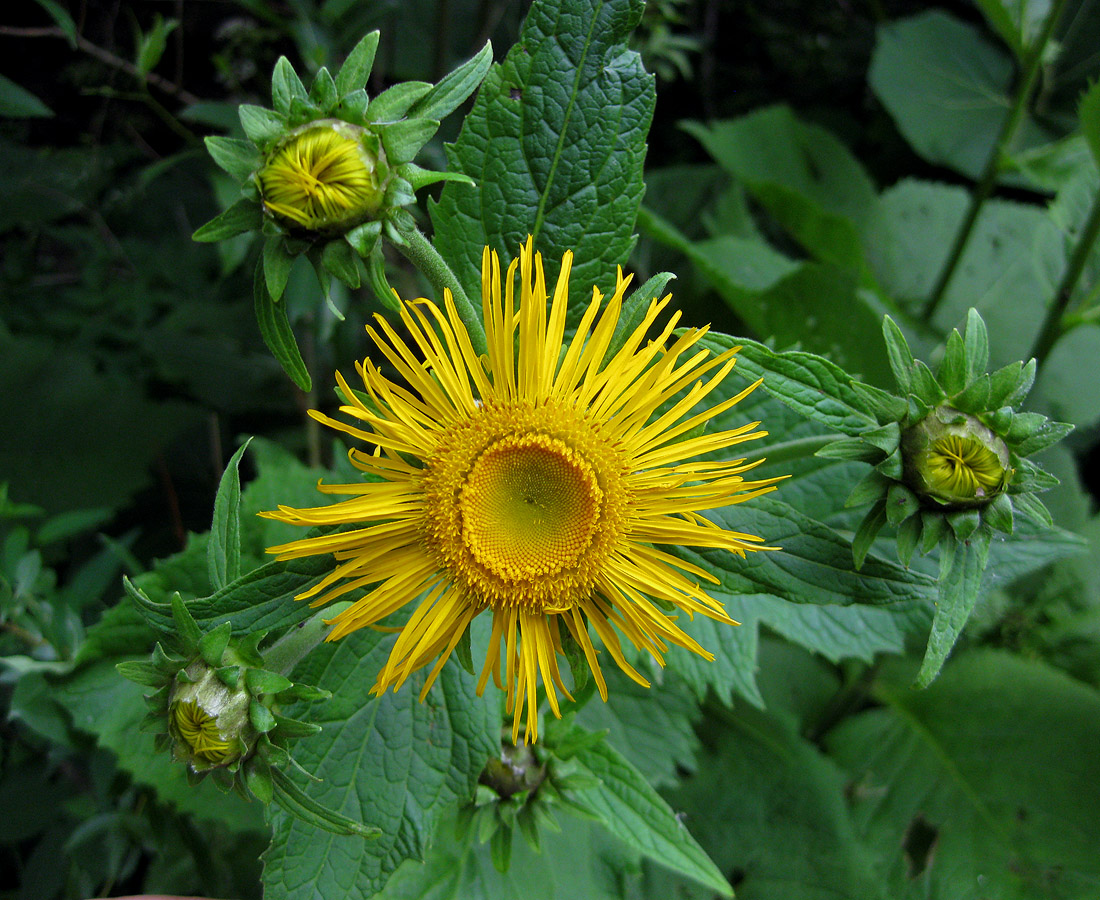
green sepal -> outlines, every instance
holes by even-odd
[[[382,230],[382,225],[380,221],[375,220],[360,224],[346,233],[344,237],[353,250],[362,258],[366,259],[377,244]]]
[[[238,661],[249,667],[261,668],[264,664],[263,656],[259,651],[258,647],[267,635],[267,631],[254,631],[241,636],[233,646],[233,650],[237,657]]]
[[[981,316],[975,308],[970,308],[968,312],[964,335],[964,344],[966,364],[966,383],[970,383],[985,372],[989,362],[989,341],[987,328]]]
[[[922,529],[921,554],[927,554],[938,545],[945,531],[947,523],[943,513],[929,510],[924,510],[921,514]]]
[[[408,111],[410,116],[438,121],[449,115],[477,89],[484,79],[492,63],[492,46],[488,40],[479,52],[445,76]]]
[[[199,652],[205,662],[212,667],[220,666],[222,662],[222,656],[229,643],[233,627],[229,621],[225,621],[207,633],[203,634],[199,642]]]
[[[162,753],[168,750],[173,743],[173,739],[170,734],[160,729],[154,736],[154,750],[158,753]],[[163,729],[163,721],[161,725]]]
[[[272,768],[270,772],[273,790],[273,798],[285,811],[299,819],[331,833],[357,835],[367,838],[377,838],[382,832],[379,828],[362,824],[325,807],[306,795],[291,779],[278,769]]]
[[[877,421],[881,424],[887,424],[901,420],[909,409],[906,401],[884,390],[854,380],[850,385],[869,405]]]
[[[987,402],[987,408],[996,409],[1006,405],[1008,399],[1016,390],[1020,382],[1023,369],[1023,362],[1017,361],[1005,366],[990,375],[990,393]]]
[[[366,112],[367,119],[374,123],[382,123],[396,121],[402,118],[413,104],[420,99],[433,88],[429,82],[407,81],[393,85],[371,100]]]
[[[388,161],[393,167],[412,161],[420,150],[435,134],[439,126],[439,121],[420,118],[399,121],[379,126],[378,129]]]
[[[283,137],[287,129],[287,122],[285,117],[274,111],[260,106],[248,104],[241,104],[237,110],[243,130],[249,139],[260,148],[265,150]]]
[[[173,619],[175,623],[183,646],[189,655],[198,652],[200,641],[202,637],[202,632],[189,611],[180,593],[177,591],[172,594],[170,601]]]
[[[1037,363],[1036,359],[1031,359],[1022,367],[1015,386],[1004,401],[1004,405],[1015,406],[1024,400],[1034,384],[1037,372]]]
[[[176,673],[175,680],[177,684],[192,684],[197,683],[199,679],[191,675],[187,668],[183,668]]]
[[[320,725],[274,714],[276,737],[280,739],[296,739],[311,736],[323,730]]]
[[[266,238],[263,245],[262,262],[266,285],[273,302],[279,302],[285,290],[296,257],[287,251],[285,239],[282,235],[271,235]]]
[[[195,771],[189,764],[185,770],[186,776],[189,786],[196,787],[204,780],[208,773],[207,771],[199,772]]]
[[[981,525],[981,512],[977,509],[954,510],[945,514],[947,522],[959,542],[967,542]]]
[[[454,834],[455,839],[460,843],[465,839],[470,832],[470,828],[472,824],[478,808],[472,803],[466,803],[458,808],[455,819]]]
[[[830,443],[816,451],[815,457],[865,462],[873,465],[881,461],[886,454],[880,448],[867,444],[860,438],[843,438]]]
[[[921,539],[923,518],[919,515],[913,515],[903,521],[898,527],[896,543],[899,560],[907,569],[910,565],[914,552]]]
[[[328,690],[307,684],[295,683],[290,687],[279,693],[279,700],[287,700],[294,699],[306,701],[326,700],[332,698],[332,693]]]
[[[1007,433],[1011,427],[1015,414],[1012,408],[1007,406],[1002,406],[986,417],[984,417],[987,425],[998,435],[1003,435]]]
[[[910,394],[907,400],[907,421],[911,423],[918,423],[931,413],[933,407],[927,404],[922,400]]]
[[[1006,493],[999,493],[983,511],[983,520],[991,527],[998,531],[1008,534],[1012,534],[1014,526],[1013,505],[1011,498]]]
[[[217,788],[223,793],[227,794],[233,790],[235,778],[231,773],[224,768],[214,768],[209,771],[210,777]]]
[[[885,477],[892,480],[899,480],[903,477],[904,469],[904,459],[900,449],[900,447],[880,462],[875,465],[875,470]]]
[[[1045,527],[1053,527],[1053,520],[1050,513],[1040,499],[1033,494],[1027,493],[1025,494],[1015,495],[1011,497],[1014,509],[1023,515]]]
[[[252,795],[266,806],[272,802],[273,796],[273,781],[270,768],[262,763],[254,762],[245,767],[245,783]]]
[[[873,446],[878,448],[888,455],[894,453],[900,446],[900,427],[897,420],[886,425],[865,432],[859,435],[860,439]]]
[[[1074,425],[1067,423],[1045,420],[1016,443],[1013,449],[1021,456],[1029,456],[1056,443],[1061,440],[1074,430]],[[1012,424],[1015,426],[1023,416],[1018,415]],[[1011,433],[1007,439],[1011,443],[1014,439]]]
[[[463,184],[470,186],[476,186],[474,179],[464,174],[450,171],[439,171],[422,168],[411,163],[406,163],[401,169],[401,173],[408,181],[414,191],[418,191],[422,188],[440,182],[447,182]]]
[[[262,162],[260,154],[255,146],[248,141],[220,136],[206,136],[205,145],[214,162],[240,184],[249,181]]]
[[[385,263],[380,244],[376,245],[367,260],[367,278],[372,290],[379,301],[384,307],[395,312],[400,310],[400,301],[395,294],[387,279],[385,268]]]
[[[311,389],[311,378],[299,351],[287,316],[285,304],[275,304],[267,288],[262,263],[258,263],[254,282],[254,307],[257,320],[264,342],[287,374],[302,391],[307,392]]]
[[[938,381],[947,395],[951,396],[962,391],[967,385],[967,364],[965,347],[963,339],[957,330],[953,330],[947,340],[944,355],[936,375]]]
[[[856,570],[860,570],[871,547],[880,530],[886,522],[886,501],[880,498],[870,509],[860,524],[853,538],[852,543],[853,562]]]
[[[988,408],[991,389],[990,375],[982,374],[976,378],[963,390],[952,397],[951,402],[953,406],[966,413],[977,415],[983,412]]]
[[[170,693],[170,689],[168,685],[164,685],[155,691],[147,695],[143,695],[143,699],[148,708],[157,716],[163,716],[166,712]]]
[[[1017,445],[1043,429],[1049,420],[1040,413],[1030,412],[1015,412],[1007,430],[1001,434],[1004,440],[1010,444]],[[1027,455],[1025,452],[1020,455]]]
[[[183,658],[168,654],[163,648],[159,641],[154,646],[152,657],[152,662],[163,675],[170,676],[183,666],[185,662]]]
[[[887,496],[886,514],[889,523],[896,526],[912,516],[920,510],[920,503],[915,493],[901,483],[895,483],[890,486]]]
[[[516,817],[516,824],[521,834],[531,849],[536,853],[541,853],[541,839],[536,816],[534,811],[535,805],[527,802],[519,811]]]
[[[936,407],[947,397],[932,372],[922,360],[916,360],[913,367],[912,392],[916,397],[929,406]]]
[[[416,200],[412,184],[405,178],[397,176],[391,179],[386,188],[383,199],[383,205],[388,209],[393,210],[399,207],[411,205]]]
[[[132,660],[116,664],[116,669],[122,677],[143,686],[156,688],[164,685],[165,675],[151,660]]]
[[[192,240],[199,242],[216,242],[260,229],[263,221],[263,214],[259,205],[253,200],[241,199],[214,218],[198,228],[192,235]]]
[[[239,465],[252,439],[248,438],[234,453],[221,476],[215,500],[213,517],[207,549],[207,566],[209,578],[215,590],[220,590],[240,577],[240,488]],[[215,665],[220,664],[220,654],[217,662],[209,663]]]
[[[1014,495],[1035,492],[1045,491],[1056,487],[1061,481],[1027,459],[1019,459],[1014,474],[1007,490]]]
[[[872,471],[855,486],[845,501],[845,509],[883,499],[891,481],[884,477],[876,471]]]
[[[335,109],[335,116],[345,121],[361,126],[368,127],[369,123],[367,112],[370,102],[369,96],[365,89],[359,89],[341,98]]]
[[[325,269],[348,287],[352,289],[358,289],[361,283],[361,278],[356,253],[347,241],[335,240],[326,243],[321,254],[321,262]]]
[[[380,38],[380,32],[375,30],[362,37],[349,54],[337,73],[335,79],[335,87],[339,96],[343,97],[353,92],[364,88],[372,70]]]
[[[889,364],[900,391],[904,394],[910,393],[912,385],[912,373],[915,361],[904,334],[891,317],[885,315],[883,323],[883,332]]]
[[[215,671],[216,676],[222,684],[231,690],[235,690],[239,687],[242,670],[241,666],[237,665],[231,665],[218,668]]]
[[[292,686],[293,682],[286,677],[278,673],[256,668],[249,668],[245,674],[245,684],[250,694],[257,696],[261,694],[276,694],[286,690]]]
[[[300,111],[302,105],[308,102],[308,95],[302,83],[290,62],[285,56],[281,56],[274,67],[272,79],[272,98],[275,109],[285,116],[289,117]]]
[[[499,873],[505,874],[509,871],[512,847],[512,829],[501,823],[490,838],[490,855],[494,867]]]
[[[328,115],[333,112],[339,100],[337,86],[332,76],[325,67],[321,67],[317,72],[312,83],[309,96],[310,100],[318,106],[324,114]]]
[[[249,719],[253,727],[259,732],[265,734],[273,729],[276,724],[274,716],[270,709],[254,699],[249,705]]]

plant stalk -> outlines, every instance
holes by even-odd
[[[478,354],[487,354],[487,342],[481,316],[471,303],[457,277],[429,240],[414,226],[407,229],[399,229],[405,243],[393,242],[397,248],[418,270],[422,272],[441,296],[446,288],[451,292],[457,311],[469,334],[474,351]]]
[[[1047,314],[1031,354],[1040,366],[1044,362],[1054,344],[1063,332],[1065,315],[1075,287],[1085,267],[1090,253],[1100,233],[1100,192],[1094,199],[1090,213]]]
[[[328,622],[343,610],[351,606],[351,601],[344,601],[318,612],[310,618],[294,626],[268,649],[264,653],[264,664],[267,669],[288,676],[302,659],[323,641],[329,630]]]
[[[962,224],[956,235],[947,259],[924,309],[923,318],[926,323],[930,323],[942,299],[965,250],[982,207],[993,191],[1004,157],[1018,130],[1038,78],[1045,49],[1066,5],[1066,0],[1055,0],[1041,32],[1029,50],[1029,55],[1011,107],[979,179]]]

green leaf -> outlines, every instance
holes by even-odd
[[[342,240],[332,240],[325,245],[321,255],[321,260],[326,270],[348,287],[354,290],[358,288],[361,280],[357,257],[350,244]]]
[[[937,371],[937,379],[948,396],[952,396],[962,391],[967,382],[967,365],[965,347],[962,337],[957,330],[953,330],[947,340],[944,356]]]
[[[433,87],[429,83],[414,81],[408,81],[399,83],[388,88],[369,102],[367,110],[367,118],[373,122],[382,122],[395,121],[401,119],[415,102],[426,94]]]
[[[70,46],[74,49],[78,46],[76,24],[67,10],[62,7],[56,0],[36,0],[39,6],[48,13],[55,23],[64,33]]]
[[[976,4],[985,16],[989,24],[1012,50],[1022,65],[1027,59],[1028,53],[1051,10],[1051,0],[1029,0],[1023,3],[1016,0],[976,0]]]
[[[697,881],[723,896],[732,898],[733,892],[722,874],[678,819],[665,801],[624,757],[605,742],[590,747],[579,753],[577,758],[601,783],[600,787],[587,791],[582,795],[584,803],[599,815],[610,832],[658,863]]]
[[[174,19],[164,19],[160,14],[156,14],[152,29],[141,37],[136,57],[136,65],[139,73],[144,77],[155,68],[162,58],[166,48],[168,35],[179,25],[179,21]]]
[[[275,66],[272,78],[272,98],[276,110],[286,116],[291,114],[296,100],[301,104],[308,102],[308,94],[290,62],[285,56],[281,56]]]
[[[273,235],[266,238],[263,247],[262,263],[267,289],[274,303],[278,303],[284,292],[296,257],[286,249],[285,239],[280,235]]]
[[[292,815],[299,821],[334,834],[354,836],[366,838],[374,838],[380,835],[381,830],[375,826],[368,826],[334,812],[313,800],[282,771],[273,767],[269,770],[272,790],[272,799],[284,810]]]
[[[1088,324],[1076,327],[1057,340],[1038,374],[1035,399],[1041,398],[1041,402],[1055,417],[1072,423],[1079,428],[1088,428],[1100,422],[1100,381],[1082,376],[1081,361],[1100,357],[1100,326]]]
[[[903,332],[891,317],[885,316],[882,326],[889,363],[896,382],[903,395],[908,394],[911,388],[914,359]]]
[[[264,855],[265,897],[271,900],[297,898],[304,883],[316,896],[373,896],[403,859],[423,857],[435,823],[458,796],[470,796],[485,761],[500,750],[500,706],[494,698],[478,699],[474,693],[474,679],[454,664],[447,664],[422,705],[417,699],[426,672],[415,673],[400,690],[377,697],[370,693],[375,674],[382,668],[393,645],[393,636],[365,629],[352,636],[314,650],[295,670],[293,678],[333,691],[333,699],[289,707],[288,715],[323,726],[323,731],[295,748],[295,759],[321,782],[307,785],[304,776],[291,776],[312,800],[344,816],[382,829],[379,838],[368,843],[348,838],[319,837],[315,829],[282,812],[274,815],[274,839]]]
[[[723,872],[737,872],[736,896],[758,900],[882,900],[882,893],[848,809],[846,778],[837,766],[775,713],[767,714],[740,706],[723,720],[721,730],[714,727],[706,755],[701,758],[695,774],[668,797]],[[646,896],[656,898],[711,896],[707,894],[689,894],[682,885],[648,884]]]
[[[976,28],[936,9],[880,26],[869,74],[870,85],[914,150],[928,162],[945,165],[976,180],[990,156],[1010,106],[1014,67],[1011,59],[985,39]],[[1050,139],[1031,119],[1025,118],[1017,139],[1017,147],[1027,148],[1046,143]]]
[[[1100,166],[1100,81],[1095,81],[1089,88],[1081,99],[1078,113],[1083,134],[1088,142],[1089,148],[1096,163]]]
[[[192,239],[201,242],[216,242],[261,229],[264,215],[255,200],[242,199],[202,226],[193,233]]]
[[[492,66],[456,143],[447,148],[450,170],[470,176],[479,186],[445,185],[439,203],[429,203],[437,250],[446,258],[471,296],[479,294],[482,251],[486,244],[508,261],[530,234],[550,267],[546,279],[553,284],[556,262],[570,248],[577,253],[569,284],[573,312],[588,305],[595,284],[606,294],[614,288],[615,265],[625,263],[635,242],[634,224],[644,187],[642,168],[655,95],[653,77],[645,72],[638,54],[625,48],[628,34],[642,16],[641,0],[543,0],[532,5],[519,40],[503,63]]]
[[[624,299],[619,318],[607,350],[607,358],[612,358],[625,343],[628,338],[644,319],[652,301],[661,298],[669,281],[675,278],[674,273],[662,272],[653,276]]]
[[[954,541],[941,543],[939,590],[935,614],[925,653],[916,681],[917,687],[926,687],[935,679],[962,631],[977,600],[989,553],[990,533],[987,529],[979,529],[973,533],[968,541]]]
[[[286,133],[287,129],[285,117],[267,108],[249,104],[241,104],[238,109],[238,113],[242,127],[249,140],[262,147],[266,147],[278,140]]]
[[[364,87],[371,73],[380,38],[380,32],[375,30],[362,37],[348,56],[336,75],[335,84],[337,94],[342,97]]]
[[[334,110],[339,100],[335,83],[331,75],[325,67],[321,67],[316,74],[310,90],[310,100],[314,103],[324,112],[328,114]]]
[[[211,582],[215,589],[220,589],[240,576],[240,491],[239,468],[240,461],[250,442],[250,437],[232,456],[222,476],[215,500],[210,539],[207,546],[207,556]]]
[[[55,116],[53,111],[48,107],[36,96],[1,74],[0,77],[0,116],[11,118],[46,118]]]
[[[826,737],[830,751],[847,771],[853,817],[864,843],[879,862],[879,880],[887,897],[996,898],[1089,897],[1100,879],[1094,837],[1100,829],[1100,782],[1083,774],[1100,749],[1100,701],[1095,690],[1042,663],[1000,650],[961,654],[926,691],[910,690],[907,671],[888,672],[875,683],[872,695],[883,705],[847,719]],[[909,836],[918,828],[933,851],[915,855]]]
[[[886,500],[880,499],[874,503],[861,522],[852,539],[852,558],[856,571],[861,570],[875,539],[887,520]]]
[[[983,319],[976,309],[972,308],[967,311],[967,321],[964,334],[964,339],[966,363],[966,384],[970,383],[985,373],[989,362],[989,342],[988,331]]]
[[[473,93],[484,80],[492,62],[492,47],[489,41],[477,54],[448,74],[412,105],[408,112],[409,116],[439,121],[449,115]]]
[[[286,303],[275,303],[267,287],[263,264],[257,264],[256,275],[254,279],[254,305],[257,322],[266,345],[287,374],[301,390],[309,392],[311,386],[311,378],[299,351],[287,316]]]
[[[440,182],[449,182],[471,186],[475,184],[472,179],[460,173],[454,173],[446,171],[436,171],[428,169],[423,169],[408,162],[402,169],[402,174],[408,181],[414,191],[419,190],[423,187]]]
[[[845,269],[858,270],[863,265],[858,227],[871,213],[878,198],[872,181],[852,154],[827,130],[798,121],[787,106],[772,106],[735,120],[711,122],[706,126],[688,122],[683,127],[703,144],[713,158],[748,190],[806,250],[822,262],[831,263]]]

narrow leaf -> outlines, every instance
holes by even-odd
[[[364,36],[355,46],[336,75],[335,85],[338,95],[342,97],[365,86],[372,69],[381,33],[376,30]]]
[[[249,104],[241,104],[237,110],[243,130],[249,139],[258,145],[265,146],[279,139],[286,130],[286,118],[271,110],[260,106]]]
[[[206,147],[214,162],[238,182],[243,183],[250,179],[261,163],[260,155],[255,146],[247,141],[219,136],[209,136],[204,139]]]
[[[451,113],[473,93],[483,81],[492,63],[492,45],[487,41],[481,51],[444,77],[408,110],[410,116],[440,121]]]
[[[199,242],[215,242],[260,229],[263,222],[263,214],[256,201],[241,199],[216,217],[203,225],[193,233],[192,239]]]
[[[215,501],[213,521],[207,549],[207,562],[211,583],[217,590],[240,577],[240,494],[239,463],[252,440],[251,436],[232,456],[221,478]]]
[[[284,370],[301,390],[308,392],[311,386],[311,378],[299,351],[288,319],[285,304],[275,303],[267,287],[262,264],[257,266],[254,282],[254,302],[256,318],[264,341]]]
[[[290,115],[295,100],[304,103],[308,102],[308,95],[302,83],[289,60],[285,56],[281,56],[277,62],[273,72],[272,83],[272,97],[275,108],[284,115]]]
[[[313,800],[307,795],[279,769],[270,768],[273,791],[273,799],[286,811],[298,819],[323,830],[337,834],[356,835],[366,838],[376,838],[383,832],[377,826],[368,826],[341,815]]]

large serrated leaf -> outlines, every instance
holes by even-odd
[[[289,708],[289,715],[323,726],[323,732],[300,743],[294,758],[321,782],[309,785],[304,776],[293,776],[308,794],[330,809],[383,831],[377,839],[364,843],[362,839],[324,834],[282,813],[274,815],[274,840],[263,857],[266,900],[297,900],[302,891],[331,900],[349,900],[376,894],[402,860],[423,857],[435,823],[457,797],[470,795],[487,758],[500,752],[500,705],[497,697],[475,698],[474,679],[456,665],[447,665],[422,705],[417,698],[426,673],[417,673],[397,692],[375,697],[368,693],[392,646],[393,637],[367,629],[314,651],[295,671],[294,678],[332,691],[330,700]]]
[[[487,244],[505,259],[513,258],[529,233],[549,265],[548,280],[553,280],[558,259],[570,248],[577,253],[570,281],[573,311],[588,303],[593,284],[606,292],[614,288],[615,264],[625,263],[635,242],[634,224],[643,190],[642,167],[655,96],[653,78],[644,71],[639,55],[626,49],[625,38],[642,14],[642,0],[542,0],[533,4],[519,41],[503,63],[492,66],[456,143],[447,148],[450,169],[471,177],[479,187],[445,185],[439,202],[430,204],[437,248],[452,265],[471,296],[479,295],[482,251]]]
[[[600,786],[581,795],[585,804],[599,815],[611,833],[655,861],[697,881],[723,896],[732,898],[733,894],[725,878],[661,797],[623,756],[604,742],[582,750],[577,759],[602,782]]]

